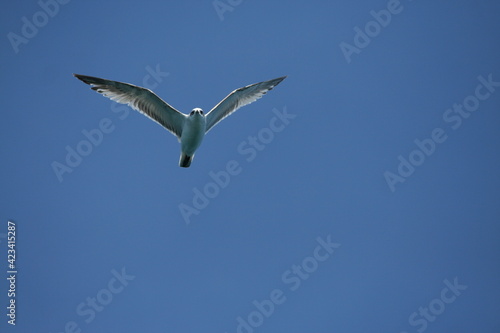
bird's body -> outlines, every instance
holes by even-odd
[[[181,155],[179,163],[179,166],[184,167],[189,167],[195,152],[200,145],[205,135],[206,123],[206,119],[201,109],[194,109],[193,111],[194,113],[187,118],[184,124],[180,141],[181,143]]]
[[[237,89],[232,92],[205,115],[202,109],[198,108],[193,109],[189,115],[183,114],[162,100],[150,90],[130,84],[88,76],[74,74],[79,80],[91,85],[92,89],[119,103],[127,104],[134,109],[147,116],[164,127],[177,137],[181,144],[181,154],[178,166],[189,167],[196,151],[201,144],[206,133],[223,119],[240,108],[253,102],[260,98],[266,93],[286,78],[286,76],[275,79],[254,84]]]

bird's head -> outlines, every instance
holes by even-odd
[[[200,108],[195,108],[190,112],[189,116],[201,115],[203,116],[204,114],[202,109]]]

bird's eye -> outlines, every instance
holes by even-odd
[[[192,111],[191,110],[190,115],[193,115],[194,113],[194,111]]]
[[[204,111],[200,110],[200,114],[203,114],[203,112]]]

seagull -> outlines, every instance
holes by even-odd
[[[234,90],[205,115],[201,108],[195,108],[187,115],[178,111],[160,98],[150,90],[145,88],[126,83],[89,76],[73,74],[76,78],[90,85],[92,89],[116,102],[128,105],[158,123],[178,138],[181,148],[179,166],[186,168],[190,166],[196,150],[200,145],[205,135],[222,120],[236,111],[240,108],[256,101],[286,78],[286,76],[253,84]]]

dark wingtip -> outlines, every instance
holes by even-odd
[[[105,84],[107,80],[96,77],[84,75],[77,74],[73,74],[76,78],[89,85],[94,86],[100,84]]]
[[[271,80],[275,82],[274,85],[275,86],[282,82],[283,80],[287,78],[287,75],[281,77],[279,77],[273,80]]]
[[[81,80],[83,80],[87,77],[89,76],[79,74],[73,73],[72,75],[77,78]]]
[[[85,83],[87,84],[91,84],[88,82],[88,78],[90,77],[87,76],[73,73],[73,76]]]

